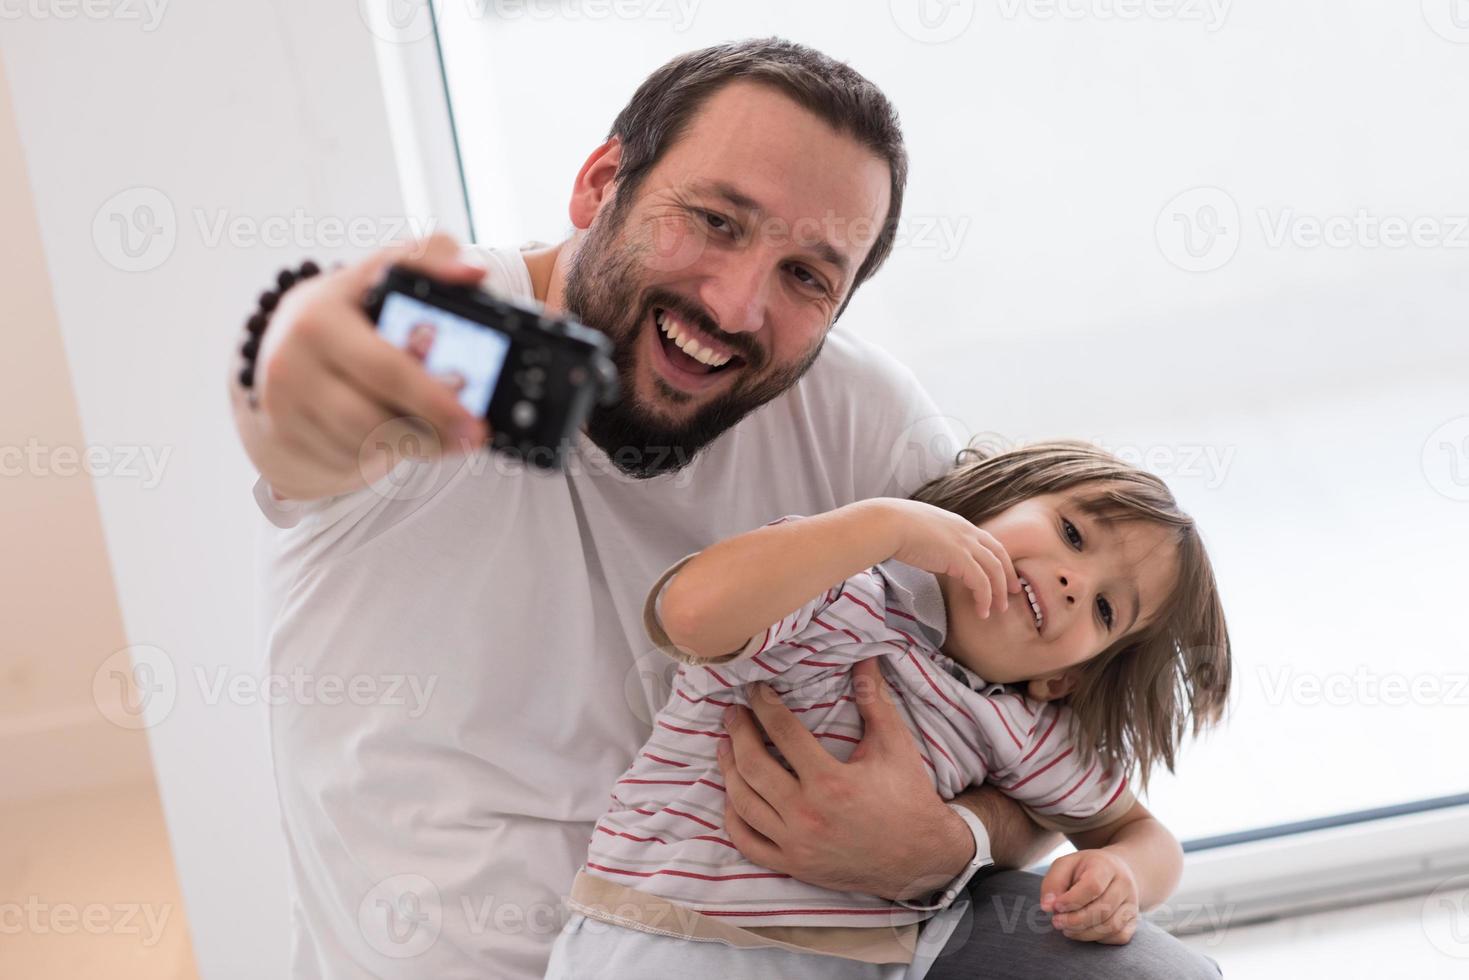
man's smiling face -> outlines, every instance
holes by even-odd
[[[700,449],[755,408],[786,390],[810,367],[888,213],[891,175],[884,159],[770,86],[736,81],[714,92],[639,185],[631,201],[607,195],[566,271],[566,308],[613,339],[623,394],[621,403],[595,412],[588,433],[613,458],[626,451],[637,461],[628,470],[643,477],[689,461]]]

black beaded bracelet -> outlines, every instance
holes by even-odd
[[[263,335],[269,323],[270,317],[284,294],[296,284],[319,274],[321,270],[315,262],[307,260],[297,269],[284,268],[277,274],[275,288],[267,290],[258,297],[257,309],[246,321],[246,338],[240,349],[243,362],[237,378],[246,392],[251,408],[255,407],[256,399],[253,387],[256,363]]]

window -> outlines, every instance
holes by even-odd
[[[939,403],[972,433],[1015,441],[1062,435],[1093,439],[1162,474],[1201,523],[1223,586],[1235,644],[1235,706],[1226,727],[1185,751],[1179,776],[1156,779],[1149,803],[1182,837],[1197,837],[1465,791],[1460,747],[1469,724],[1469,643],[1460,624],[1469,536],[1469,201],[1461,94],[1469,84],[1469,28],[1428,3],[1136,4],[1091,0],[864,4],[641,0],[625,3],[447,1],[439,7],[439,34],[472,217],[480,240],[504,245],[567,235],[566,202],[576,171],[642,77],[673,54],[729,38],[778,33],[849,61],[884,88],[901,111],[913,161],[902,239],[889,264],[859,295],[837,328],[868,335],[913,368]]]

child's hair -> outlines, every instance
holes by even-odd
[[[1230,641],[1213,571],[1193,519],[1181,510],[1164,482],[1085,442],[1052,440],[994,454],[973,447],[959,452],[954,470],[925,484],[911,496],[979,523],[1024,500],[1044,494],[1071,492],[1082,512],[1106,522],[1145,521],[1171,529],[1178,556],[1178,577],[1155,619],[1079,666],[1079,681],[1069,697],[1083,753],[1100,759],[1107,768],[1137,765],[1143,787],[1158,761],[1173,771],[1176,753],[1187,730],[1194,735],[1223,716],[1231,680]]]

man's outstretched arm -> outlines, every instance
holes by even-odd
[[[854,668],[854,696],[864,717],[864,739],[845,764],[832,757],[768,687],[760,684],[751,700],[754,710],[730,708],[725,717],[731,739],[721,745],[720,763],[727,790],[726,830],[746,858],[813,884],[836,890],[864,892],[890,899],[916,899],[943,888],[975,857],[974,837],[966,822],[936,794],[917,746],[895,707],[875,659]],[[956,800],[977,815],[989,834],[992,859],[1002,867],[1025,867],[1059,844],[1059,836],[1039,829],[1016,804],[989,786],[967,792]],[[763,745],[762,728],[795,771],[789,773]]]

